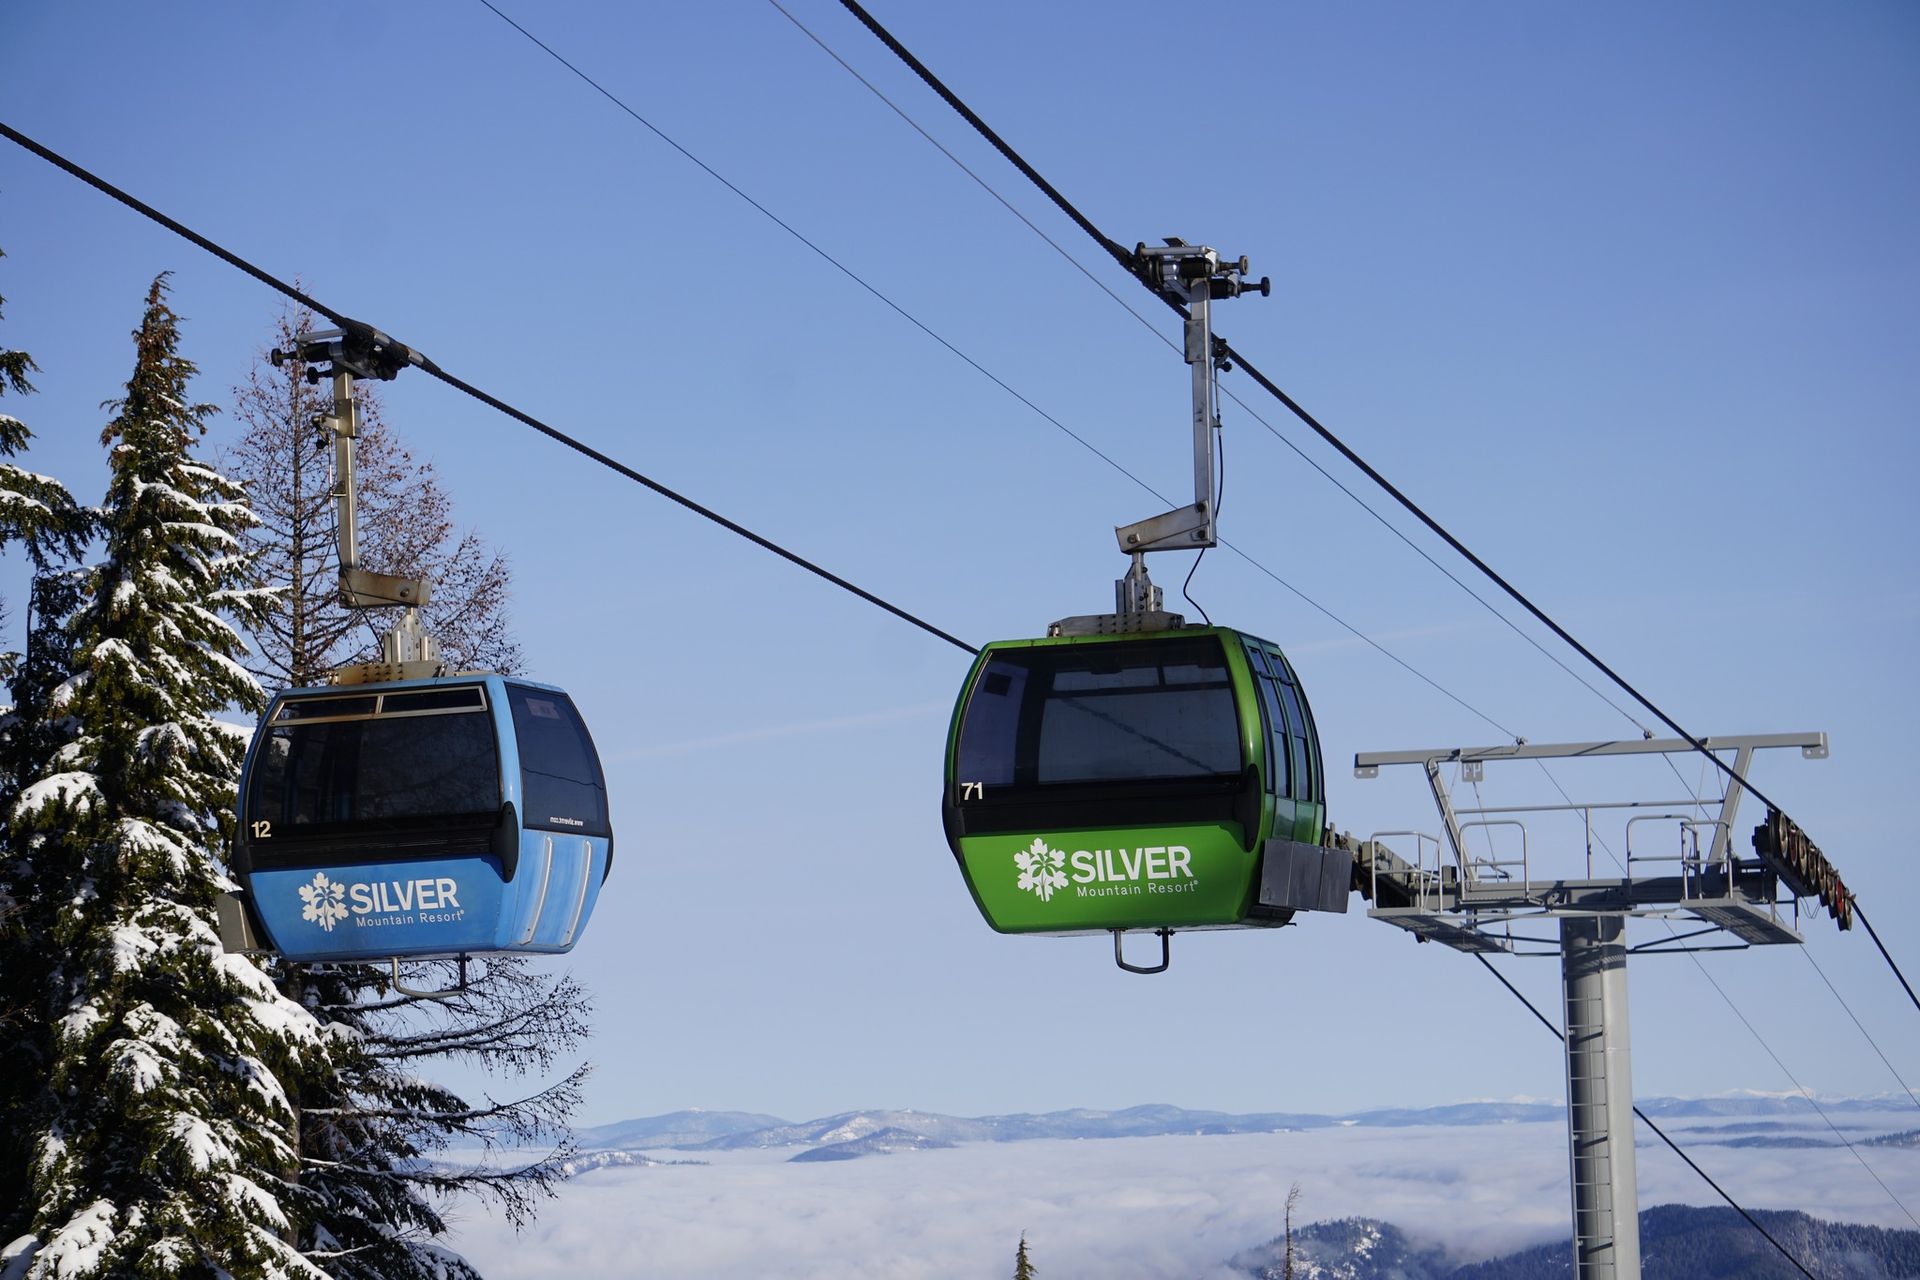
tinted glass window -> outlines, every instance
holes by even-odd
[[[248,801],[249,818],[296,826],[492,812],[500,805],[497,756],[491,719],[483,713],[377,719],[328,720],[311,723],[277,721],[258,749]]]
[[[1308,750],[1305,733],[1307,722],[1295,687],[1289,684],[1279,686],[1281,697],[1287,708],[1291,730],[1293,763],[1296,778],[1300,780],[1300,794],[1304,797],[1317,793],[1317,780],[1310,770]]]
[[[982,672],[965,712],[956,753],[956,780],[997,786],[1232,775],[1242,768],[1238,719],[1223,650],[1216,638],[1202,638],[1078,646],[1047,646],[996,653]]]
[[[282,703],[275,716],[276,722],[335,717],[373,715],[375,708],[375,697],[370,694],[339,697],[305,698]]]
[[[960,780],[998,787],[1013,784],[1015,771],[1015,743],[1028,680],[1028,667],[996,655],[981,673],[968,706],[956,756]]]
[[[1290,751],[1285,712],[1276,692],[1277,685],[1269,678],[1260,677],[1256,679],[1261,691],[1263,705],[1268,727],[1268,758],[1271,771],[1270,787],[1278,795],[1292,795],[1291,780]]]
[[[380,709],[381,715],[448,710],[482,710],[485,704],[481,689],[476,686],[448,689],[434,689],[384,694]]]
[[[524,810],[520,817],[524,826],[592,835],[609,835],[604,782],[593,743],[570,699],[559,692],[509,685],[508,696],[521,763]]]
[[[1303,721],[1313,782],[1312,799],[1324,801],[1324,770],[1320,745],[1310,707],[1303,691],[1295,689]]]

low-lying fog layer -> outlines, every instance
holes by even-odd
[[[779,1276],[927,1280],[1010,1275],[1014,1247],[1023,1230],[1042,1276],[1226,1278],[1223,1259],[1279,1233],[1288,1187],[1301,1184],[1300,1222],[1361,1215],[1386,1219],[1467,1259],[1497,1255],[1568,1231],[1565,1128],[1550,1123],[1476,1127],[1352,1128],[1295,1133],[976,1144],[825,1163],[788,1163],[796,1149],[721,1153],[660,1152],[662,1158],[709,1160],[705,1165],[601,1169],[572,1180],[521,1234],[469,1208],[453,1243],[493,1280],[659,1276],[682,1278]],[[1699,1163],[1748,1208],[1797,1208],[1822,1217],[1910,1229],[1914,1225],[1848,1149],[1736,1149],[1712,1144],[1709,1129],[1664,1125]],[[1641,1203],[1720,1203],[1710,1189],[1643,1128],[1638,1154]],[[1920,1211],[1920,1150],[1861,1147],[1859,1152],[1900,1199]],[[1920,1126],[1912,1113],[1845,1117],[1849,1139]]]

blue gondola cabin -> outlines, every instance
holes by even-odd
[[[604,777],[589,733],[565,691],[492,674],[366,685],[292,689],[275,696],[248,753],[241,784],[233,862],[248,922],[272,950],[295,962],[359,961],[502,953],[556,953],[571,950],[586,925],[611,862],[612,838]]]

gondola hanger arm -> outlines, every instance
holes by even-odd
[[[311,385],[332,376],[332,413],[319,417],[318,424],[331,439],[334,461],[334,489],[340,604],[350,609],[399,607],[408,610],[399,623],[381,638],[382,662],[344,669],[336,675],[337,683],[360,683],[432,677],[443,673],[436,642],[422,627],[418,609],[431,598],[427,580],[369,571],[359,566],[357,531],[357,489],[353,459],[360,428],[353,386],[355,377],[390,380],[408,365],[431,367],[423,356],[375,329],[356,323],[344,328],[298,334],[293,351],[274,349],[269,357],[276,366],[292,361],[304,365],[304,376]]]
[[[1211,332],[1211,301],[1250,294],[1270,295],[1271,285],[1266,277],[1256,284],[1241,279],[1250,267],[1246,258],[1224,262],[1215,250],[1171,238],[1164,247],[1137,246],[1134,256],[1135,270],[1150,287],[1186,307],[1184,357],[1191,369],[1192,391],[1191,415],[1194,491],[1192,504],[1115,529],[1120,551],[1132,555],[1147,551],[1198,550],[1215,546],[1218,542],[1214,496],[1215,451],[1212,432],[1219,426],[1216,367],[1224,362]]]

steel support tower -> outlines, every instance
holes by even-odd
[[[1363,753],[1355,757],[1356,777],[1372,778],[1388,765],[1421,767],[1440,817],[1440,834],[1391,830],[1354,843],[1356,888],[1371,902],[1370,916],[1466,953],[1553,956],[1561,962],[1575,1280],[1638,1280],[1641,1275],[1627,987],[1628,955],[1800,943],[1799,898],[1829,895],[1817,849],[1797,846],[1776,812],[1753,833],[1751,854],[1741,852],[1734,825],[1755,751],[1797,747],[1806,758],[1827,757],[1824,733],[1705,738],[1705,747],[1729,761],[1733,780],[1712,794],[1676,800],[1608,800],[1495,806],[1478,802],[1488,763],[1685,755],[1695,750],[1684,738]],[[1665,934],[1630,946],[1626,926],[1630,916],[1667,919]],[[1455,787],[1471,785],[1474,805],[1457,803]],[[1618,853],[1603,831],[1623,827]]]

